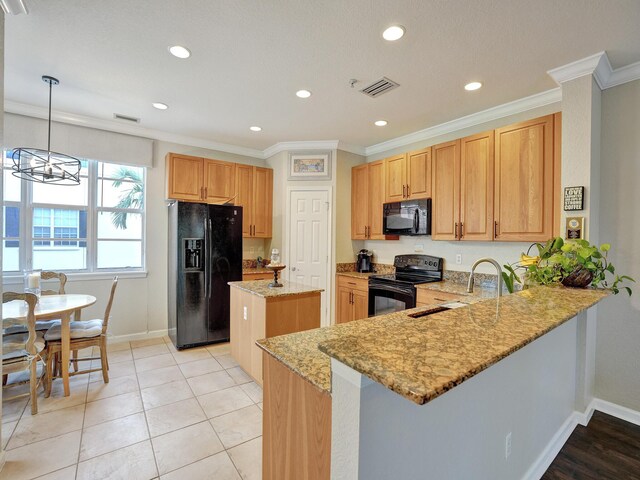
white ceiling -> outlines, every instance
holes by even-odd
[[[605,50],[614,69],[640,61],[640,0],[386,0],[259,0],[26,0],[30,14],[5,17],[5,99],[45,108],[49,91],[40,78],[44,73],[59,78],[62,84],[54,89],[54,109],[100,119],[113,119],[113,112],[141,118],[142,127],[260,150],[281,141],[334,140],[365,147],[556,87],[546,71]],[[384,75],[399,83],[401,87],[373,100],[357,90]],[[407,34],[392,44],[381,39],[381,31],[393,22],[405,25]],[[168,45],[181,44],[193,51],[190,60],[179,60],[167,53]],[[478,92],[464,92],[463,85],[475,79],[485,84]],[[310,89],[314,95],[306,100],[297,99],[295,90]],[[153,109],[151,102],[164,102],[170,106],[165,112]],[[383,128],[373,126],[375,119],[386,119],[390,124]],[[248,131],[251,124],[264,128],[259,134]],[[351,77],[360,81],[354,90],[348,85]]]

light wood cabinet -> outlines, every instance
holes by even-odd
[[[461,240],[492,241],[493,235],[494,131],[489,131],[438,145],[433,147],[433,200],[432,239],[437,240]]]
[[[449,302],[455,301],[459,301],[461,297],[460,295],[444,292],[422,288],[417,288],[416,305],[418,307],[423,306],[436,305]]]
[[[368,317],[368,279],[363,279],[355,278],[338,274],[336,280],[337,288],[336,303],[336,323],[343,323]]]
[[[456,140],[433,146],[433,188],[432,211],[432,240],[456,240],[458,236],[458,225],[460,198],[460,140]]]
[[[386,202],[397,202],[405,200],[427,198],[431,197],[432,182],[431,177],[432,164],[431,157],[431,147],[428,148],[392,157],[385,159],[385,178]]]
[[[352,168],[352,199],[351,203],[352,211],[351,221],[352,239],[397,239],[399,236],[384,236],[383,231],[383,205],[385,201],[385,162],[381,160]]]
[[[236,164],[236,183],[235,188],[237,193],[234,204],[243,207],[243,237],[260,238],[270,238],[272,234],[272,207],[273,185],[273,170],[266,168]]]
[[[218,204],[233,200],[235,193],[235,168],[237,164],[215,160],[172,153],[168,153],[166,157],[167,173],[167,189],[166,196],[170,199]]]
[[[169,153],[166,158],[167,178],[167,190],[166,194],[167,198],[171,199],[191,201],[203,201],[203,158]]]
[[[406,161],[406,153],[385,159],[385,180],[386,202],[399,202],[405,199],[406,195],[407,172]]]
[[[260,348],[255,344],[257,340],[320,327],[321,299],[321,292],[302,293],[295,295],[267,297],[262,297],[236,287],[232,286],[230,290],[230,339],[231,355],[247,373],[251,375],[258,383],[262,384],[262,357]]]
[[[553,236],[554,170],[554,137],[554,115],[549,115],[540,118],[503,127],[495,131],[495,185],[494,230],[495,239],[502,241],[537,241],[544,242]]]
[[[273,273],[269,272],[254,272],[250,273],[243,273],[242,277],[243,281],[247,281],[268,280],[273,280],[274,276]]]

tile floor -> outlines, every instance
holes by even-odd
[[[0,479],[45,479],[49,480],[112,479],[146,480],[151,479],[261,479],[262,389],[240,368],[229,354],[229,344],[177,351],[167,337],[114,345],[109,346],[110,382],[104,385],[101,373],[71,377],[71,397],[63,397],[61,380],[55,381],[51,398],[44,399],[41,391],[38,402],[39,414],[31,416],[27,398],[3,402],[2,440],[6,448],[6,465],[0,473]]]

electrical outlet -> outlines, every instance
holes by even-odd
[[[505,440],[505,459],[507,459],[510,457],[512,449],[512,443],[511,441],[512,437],[512,433],[510,432],[506,435]]]
[[[244,306],[243,309],[243,319],[246,320],[248,319],[248,310],[246,306]]]
[[[462,258],[461,254],[456,254],[456,264],[458,264],[458,265],[462,264]]]
[[[415,244],[414,247],[414,251],[417,252],[424,252],[424,245],[422,244]]]

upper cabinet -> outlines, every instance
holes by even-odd
[[[200,201],[204,200],[203,170],[203,159],[198,157],[194,157],[169,153],[166,158],[167,178],[167,198],[172,199],[191,201]]]
[[[431,171],[432,167],[431,158],[431,147],[425,149],[396,156],[385,159],[385,178],[386,202],[397,202],[405,200],[427,198],[431,197]]]
[[[270,238],[272,233],[273,170],[266,168],[170,153],[166,156],[167,174],[167,199],[217,204],[229,203],[243,207],[243,237]]]
[[[432,240],[454,240],[458,239],[460,193],[460,139],[433,146],[433,188],[432,211]]]
[[[208,203],[223,203],[232,200],[235,196],[236,172],[236,164],[234,163],[208,159],[203,159],[204,177],[204,200]]]
[[[352,168],[351,239],[397,239],[397,236],[384,236],[383,231],[383,205],[385,201],[385,161],[381,160]]]
[[[243,237],[260,238],[270,238],[272,234],[272,207],[273,185],[273,170],[266,168],[236,164],[236,182],[235,189],[237,193],[234,204],[243,207]]]
[[[554,192],[554,114],[501,128],[495,131],[495,188],[494,231],[495,239],[502,241],[522,241],[543,242],[553,236]]]
[[[211,203],[224,203],[232,200],[235,195],[235,164],[221,161],[172,153],[168,153],[166,158],[167,174],[167,198],[171,199]]]
[[[460,152],[460,221],[458,236],[459,240],[489,241],[493,239],[494,213],[494,131],[489,131],[461,139]]]

